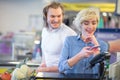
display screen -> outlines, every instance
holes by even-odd
[[[116,0],[116,5],[115,14],[119,15],[120,17],[120,0]]]
[[[120,29],[97,29],[95,33],[96,37],[103,40],[107,41],[112,40],[120,39]]]

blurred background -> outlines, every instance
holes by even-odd
[[[82,9],[87,7],[94,6],[100,8],[101,13],[100,14],[100,21],[96,32],[96,36],[107,41],[110,40],[118,39],[120,38],[119,33],[120,35],[120,11],[118,11],[120,7],[120,6],[116,5],[117,1],[118,0],[0,0],[0,60],[12,60],[19,61],[29,56],[32,60],[33,56],[34,58],[33,54],[39,52],[40,54],[40,50],[36,49],[36,47],[40,46],[41,31],[43,27],[43,19],[42,10],[45,5],[52,1],[56,1],[60,2],[64,5],[65,11],[65,16],[64,23],[68,25],[69,26],[75,30],[74,27],[72,27],[72,24],[71,24],[76,14]],[[111,63],[115,61],[117,57],[117,55],[113,55],[111,58]],[[42,55],[41,53],[40,56]]]

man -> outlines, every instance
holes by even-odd
[[[52,2],[52,3],[44,7],[43,12],[44,16],[43,19],[44,17],[45,26],[42,31],[42,41],[41,46],[43,55],[42,58],[42,62],[40,66],[38,67],[36,71],[39,72],[58,72],[58,65],[60,53],[63,46],[64,41],[67,36],[77,35],[76,34],[76,32],[75,32],[70,28],[63,23],[64,12],[63,7],[60,3],[56,2]]]

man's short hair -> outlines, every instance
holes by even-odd
[[[63,16],[64,14],[64,9],[61,3],[57,2],[51,2],[51,3],[44,7],[43,12],[43,18],[45,22],[45,26],[48,27],[47,20],[47,15],[49,8],[53,8],[56,9],[60,7],[62,11]]]

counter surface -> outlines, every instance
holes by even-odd
[[[15,66],[21,62],[18,61],[0,61],[0,67],[17,67]],[[40,64],[29,62],[27,62],[27,65],[31,67],[38,67]]]
[[[36,75],[36,79],[56,79],[54,80],[58,79],[62,80],[61,79],[63,80],[64,78],[65,80],[67,79],[70,80],[68,79],[72,80],[70,79],[75,80],[79,80],[77,79],[82,80],[99,80],[99,76],[95,74],[64,74],[60,73],[46,72],[40,72]]]

